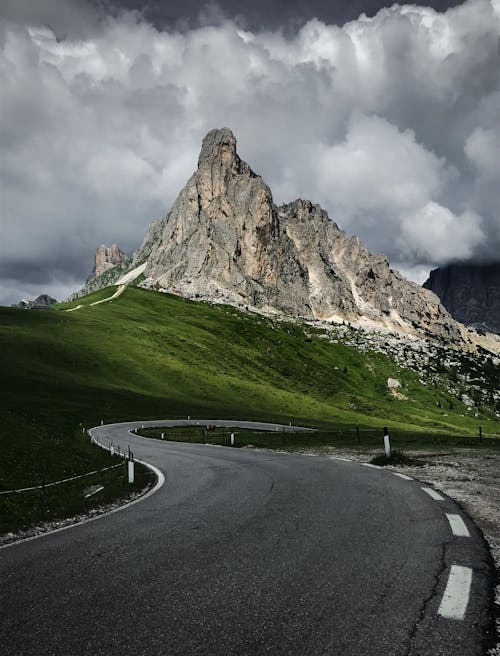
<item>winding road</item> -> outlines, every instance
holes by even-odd
[[[136,456],[160,469],[166,482],[146,499],[99,520],[0,549],[0,653],[4,656],[231,656],[383,656],[468,656],[484,654],[483,636],[489,622],[492,586],[490,556],[478,530],[453,502],[420,484],[385,470],[339,459],[143,439],[128,432],[134,427],[173,424],[177,422],[140,422],[97,427],[91,432],[99,441],[132,448]]]

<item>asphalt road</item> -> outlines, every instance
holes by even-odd
[[[387,471],[323,457],[261,452],[235,448],[160,442],[130,435],[131,424],[99,427],[94,433],[100,440],[131,447],[136,456],[155,465],[165,474],[166,482],[157,493],[129,508],[96,521],[0,550],[0,652],[2,656],[185,656],[196,655],[379,656],[464,656],[484,654],[481,638],[490,618],[491,565],[487,549],[474,525],[462,515],[472,537],[454,537],[445,513],[462,513],[451,500],[436,501],[423,491],[419,482],[404,480]],[[472,584],[464,620],[448,619],[438,614],[453,563],[473,568]]]

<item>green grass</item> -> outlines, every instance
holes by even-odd
[[[34,490],[0,496],[0,534],[25,529],[36,523],[53,521],[86,513],[97,505],[106,505],[116,500],[142,490],[153,482],[154,476],[145,466],[135,464],[134,484],[129,484],[126,462],[119,460],[117,466],[105,471],[100,471],[90,476],[56,485]],[[39,485],[50,483],[52,479],[42,473],[37,479]],[[116,465],[118,458],[109,456],[105,466]],[[85,496],[93,488],[103,488],[89,497]]]
[[[326,427],[330,425],[390,426],[415,430],[422,429],[445,433],[476,433],[479,424],[492,417],[462,417],[464,406],[441,390],[421,386],[415,373],[398,368],[389,358],[377,353],[362,354],[343,344],[331,344],[315,335],[309,340],[300,325],[276,323],[226,307],[186,301],[179,298],[136,288],[128,288],[123,295],[111,302],[70,312],[62,310],[30,312],[7,308],[0,309],[0,346],[5,369],[9,373],[1,399],[4,407],[17,416],[28,416],[48,426],[72,427],[107,420],[187,416],[266,419],[301,422]],[[408,401],[396,399],[387,391],[386,382],[389,376],[401,379]],[[80,300],[84,303],[113,294],[113,287]],[[455,409],[446,412],[436,406],[436,399],[447,409],[451,400]]]
[[[476,435],[480,424],[490,433],[500,433],[499,425],[487,408],[482,407],[478,418],[467,416],[465,406],[441,389],[420,384],[416,373],[398,368],[387,356],[372,352],[363,354],[342,343],[333,344],[321,338],[318,330],[307,327],[308,337],[300,323],[278,323],[228,307],[187,301],[177,297],[131,287],[113,301],[92,307],[88,303],[111,296],[116,288],[111,287],[48,311],[28,311],[12,308],[0,308],[0,349],[3,375],[0,402],[2,422],[0,472],[0,488],[38,484],[43,471],[52,480],[90,470],[109,456],[88,444],[81,436],[81,427],[119,420],[195,417],[204,418],[249,419],[301,424],[327,429],[382,427],[436,435]],[[394,398],[386,388],[387,377],[399,378],[408,401]],[[331,434],[317,435],[315,440],[331,440]],[[71,312],[64,311],[81,303],[85,307]],[[341,439],[355,441],[353,432]]]

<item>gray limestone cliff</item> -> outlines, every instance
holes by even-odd
[[[358,238],[347,236],[318,205],[300,200],[278,207],[274,204],[271,191],[262,179],[236,153],[236,138],[228,128],[210,131],[203,141],[197,169],[177,198],[166,218],[153,224],[145,237],[143,245],[133,256],[133,267],[146,262],[144,285],[189,297],[215,300],[295,316],[326,321],[349,321],[357,324],[416,334],[424,333],[448,339],[461,340],[461,328],[450,316],[433,293],[405,279],[390,267],[384,255],[373,255],[363,247]]]
[[[106,271],[120,264],[127,262],[128,258],[116,244],[112,244],[111,248],[104,245],[98,246],[95,257],[95,262],[91,277],[97,277],[101,275]]]
[[[76,293],[70,296],[70,300],[72,300],[114,284],[130,269],[131,260],[115,243],[110,247],[103,245],[97,246],[93,269],[83,288]]]
[[[463,263],[450,265],[432,271],[428,279],[424,284],[425,288],[432,290],[455,319],[467,325],[492,332],[500,333],[500,263],[488,264],[471,264]]]
[[[391,330],[421,336],[428,335],[448,341],[461,341],[464,330],[448,313],[433,293],[405,279],[390,267],[384,255],[373,255],[364,248],[357,237],[350,237],[337,226],[319,206],[300,199],[279,207],[274,204],[271,189],[237,154],[235,137],[228,128],[210,131],[203,140],[197,169],[178,196],[166,218],[153,223],[147,231],[142,245],[130,259],[114,265],[87,282],[86,292],[115,282],[128,270],[132,276],[140,274],[140,285],[189,297],[227,303],[268,312],[323,321],[341,322],[345,320],[355,325]]]

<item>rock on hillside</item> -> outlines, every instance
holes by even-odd
[[[416,334],[427,334],[460,341],[462,329],[450,316],[434,294],[406,280],[398,272],[391,270],[384,255],[374,255],[365,249],[357,237],[349,237],[330,219],[324,210],[308,201],[300,200],[278,207],[274,204],[271,191],[262,179],[236,153],[236,138],[228,128],[211,130],[203,141],[197,169],[177,198],[166,219],[153,224],[145,236],[143,245],[133,256],[133,267],[147,261],[143,285],[176,293],[187,297],[208,299],[256,308],[265,311],[335,322],[346,320],[352,323]]]
[[[476,328],[500,334],[500,263],[484,265],[464,264],[451,265],[431,271],[428,281],[424,282],[424,287],[431,290],[438,295],[442,303],[456,320]]]

